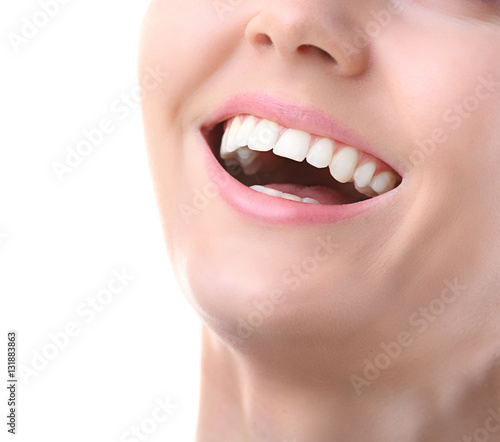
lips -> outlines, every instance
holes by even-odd
[[[235,207],[262,216],[262,207],[271,208],[281,219],[285,213],[287,218],[307,219],[311,216],[316,220],[320,218],[339,219],[358,213],[371,206],[398,187],[402,180],[401,176],[388,164],[365,147],[364,141],[343,129],[330,118],[315,110],[306,109],[265,96],[245,95],[231,100],[215,112],[210,121],[203,126],[202,131],[210,148],[210,170],[214,171],[214,162],[218,163],[219,168],[213,177],[215,181],[223,178],[225,183],[233,183],[232,189],[220,194]]]

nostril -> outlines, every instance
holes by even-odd
[[[274,44],[273,43],[270,37],[266,34],[261,33],[255,36],[255,43],[261,46],[271,46]]]
[[[316,53],[318,54],[324,59],[328,61],[336,61],[334,57],[331,54],[324,50],[316,46],[312,45],[302,45],[297,48],[297,52],[304,54],[312,53]]]

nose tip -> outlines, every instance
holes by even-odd
[[[340,14],[336,17],[331,13],[326,15],[317,11],[307,11],[303,6],[298,8],[279,11],[263,11],[249,22],[245,31],[245,37],[248,42],[259,51],[274,50],[280,58],[290,61],[324,61],[329,69],[335,70],[338,74],[346,76],[354,76],[359,75],[368,67],[369,51],[369,45],[362,48],[356,47],[349,42],[349,32],[348,23],[340,19]]]

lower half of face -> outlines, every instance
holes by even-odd
[[[213,2],[181,1],[153,1],[145,23],[141,59],[145,127],[154,181],[170,253],[185,292],[208,324],[230,340],[244,340],[251,336],[362,336],[369,333],[384,335],[402,327],[411,313],[440,295],[449,280],[470,278],[483,272],[485,259],[500,259],[493,243],[498,240],[500,203],[500,167],[500,29],[493,11],[465,5],[448,10],[441,2],[377,2],[314,1],[314,9],[299,1]]]

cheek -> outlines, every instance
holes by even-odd
[[[163,80],[158,88],[143,100],[143,117],[154,183],[157,191],[161,213],[170,225],[170,220],[178,215],[178,207],[183,197],[181,190],[190,182],[189,194],[184,199],[192,199],[192,183],[204,185],[203,179],[198,175],[202,173],[193,162],[193,145],[186,145],[186,128],[192,128],[193,107],[197,108],[200,94],[215,71],[220,67],[238,39],[233,35],[238,25],[231,20],[236,14],[245,13],[243,5],[234,11],[226,11],[221,15],[214,4],[218,2],[193,0],[174,1],[156,0],[152,2],[144,21],[139,62],[139,74],[141,79],[150,69],[161,72]]]
[[[140,58],[141,72],[148,66],[159,66],[162,71],[166,73],[166,80],[162,86],[161,94],[156,95],[156,101],[166,103],[165,111],[172,120],[182,113],[182,108],[188,101],[196,98],[196,92],[221,65],[239,39],[238,29],[242,28],[232,19],[246,13],[242,5],[236,10],[221,15],[216,6],[218,2],[193,0],[171,1],[155,0],[151,5],[144,22]]]
[[[463,178],[465,172],[472,179],[477,177],[470,165],[474,163],[482,167],[478,162],[478,154],[488,161],[492,140],[498,140],[500,115],[500,63],[497,58],[500,51],[500,30],[483,30],[478,27],[463,25],[464,29],[427,29],[417,28],[413,31],[394,29],[394,33],[383,42],[383,52],[380,56],[381,77],[390,97],[395,119],[399,123],[396,129],[408,145],[407,164],[418,174],[438,170],[442,176],[444,163],[455,166],[445,169],[455,178],[459,175]],[[427,167],[416,169],[412,166],[423,164]]]
[[[170,116],[175,115],[188,86],[194,82],[199,74],[197,67],[197,55],[202,49],[200,42],[206,41],[211,32],[206,25],[214,20],[206,19],[210,12],[208,8],[209,2],[203,2],[195,15],[191,9],[192,0],[180,2],[163,1],[157,0],[152,3],[144,21],[140,57],[140,69],[142,74],[150,67],[158,68],[165,73],[166,81],[162,82],[161,92],[155,96],[156,101],[169,104],[164,110],[170,112]]]
[[[139,78],[144,77],[149,70],[160,71],[163,79],[160,85],[154,92],[143,99],[143,118],[153,180],[156,190],[159,207],[164,223],[170,227],[166,231],[167,237],[172,235],[173,220],[177,217],[181,196],[179,190],[186,187],[186,176],[189,169],[186,159],[186,150],[183,145],[184,126],[190,122],[183,122],[184,108],[188,106],[198,87],[214,68],[218,61],[211,53],[215,54],[218,17],[211,1],[185,0],[181,1],[163,0],[153,0],[144,20],[139,58]]]
[[[500,166],[500,64],[498,56],[500,52],[500,31],[470,26],[468,30],[463,29],[431,28],[415,25],[414,29],[406,24],[400,28],[396,24],[377,42],[379,75],[376,79],[384,92],[390,121],[394,121],[390,132],[401,146],[408,175],[408,184],[412,207],[405,217],[405,226],[419,241],[404,239],[409,261],[420,259],[424,268],[443,268],[443,262],[455,267],[460,262],[474,262],[482,253],[478,245],[488,243],[489,232],[498,229],[497,212],[491,208],[500,206],[500,178],[495,172]],[[429,256],[433,259],[431,267]]]

